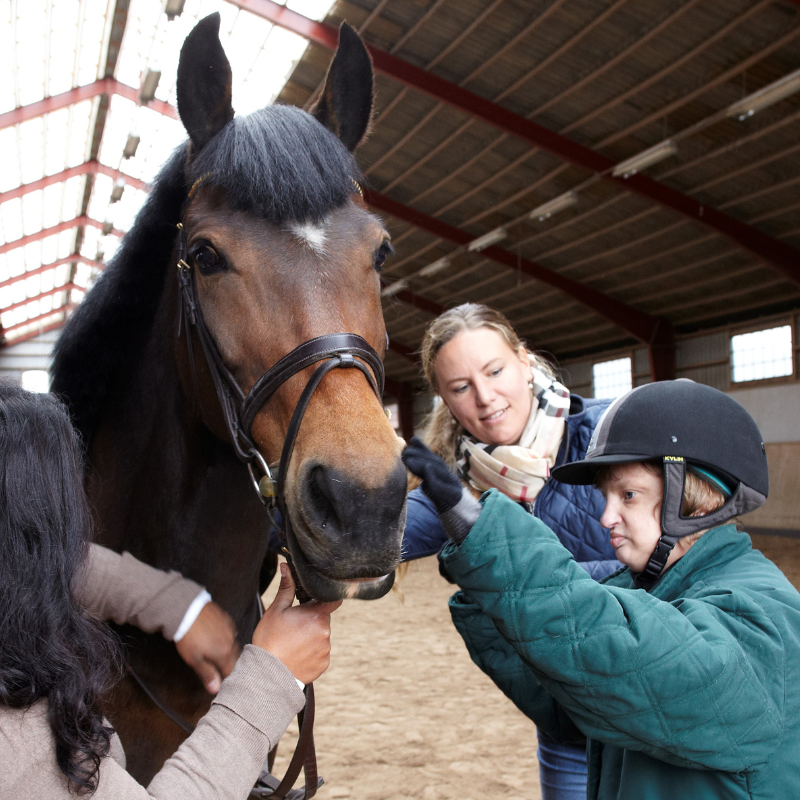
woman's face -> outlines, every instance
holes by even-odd
[[[491,445],[511,445],[518,441],[529,417],[532,403],[531,391],[528,385],[531,379],[530,363],[523,348],[519,353],[511,349],[501,334],[489,328],[462,331],[442,347],[437,356],[434,369],[440,396],[458,422],[479,441]]]
[[[663,478],[649,470],[640,463],[633,463],[616,466],[600,487],[606,500],[606,507],[601,519],[601,524],[610,529],[610,543],[615,550],[617,559],[636,572],[643,572],[661,535],[660,521],[663,490]],[[673,550],[669,563],[676,554]]]

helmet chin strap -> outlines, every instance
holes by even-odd
[[[698,516],[683,516],[682,512],[686,474],[686,462],[682,456],[663,456],[664,485],[661,515],[661,526],[662,534],[644,570],[634,577],[634,585],[649,591],[661,575],[671,552],[681,538],[718,525],[752,508],[750,504],[758,494],[740,483],[731,497],[719,508],[709,514]]]

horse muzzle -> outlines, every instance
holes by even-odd
[[[384,595],[391,588],[395,570],[400,561],[401,545],[405,522],[406,471],[399,459],[381,487],[366,488],[337,469],[318,463],[304,465],[299,471],[296,495],[298,502],[289,504],[292,521],[289,548],[300,578],[308,592],[318,600],[333,600],[354,597],[361,599],[375,599]]]

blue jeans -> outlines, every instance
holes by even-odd
[[[539,769],[542,800],[587,800],[587,760],[585,747],[556,743],[537,731],[539,742],[537,753]]]

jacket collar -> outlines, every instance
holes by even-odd
[[[743,555],[752,549],[752,543],[747,533],[740,531],[731,523],[708,530],[689,550],[684,556],[662,575],[650,591],[652,595],[664,600],[669,600],[680,595],[689,586],[701,579],[706,570],[714,569]]]

